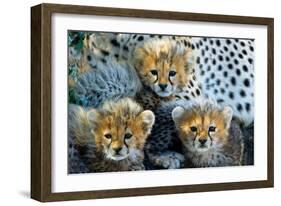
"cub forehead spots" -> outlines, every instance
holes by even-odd
[[[88,117],[89,121],[92,125],[93,130],[93,134],[95,138],[97,143],[104,139],[105,135],[110,134],[113,139],[123,139],[127,133],[133,134],[136,138],[137,137],[144,140],[149,133],[154,123],[154,115],[151,111],[147,110],[143,111],[142,107],[130,98],[125,98],[115,102],[109,101],[104,104],[99,108],[88,112]]]
[[[222,108],[218,107],[216,104],[210,101],[205,102],[193,105],[187,108],[184,108],[179,106],[175,108],[172,112],[172,117],[175,123],[177,128],[182,132],[188,133],[189,132],[193,130],[191,128],[195,127],[200,129],[201,130],[207,129],[211,126],[214,126],[221,129],[227,129],[229,128],[232,117],[233,112],[231,108],[227,106],[228,107]]]
[[[139,70],[143,70],[147,69],[149,70],[154,67],[156,67],[157,63],[161,63],[166,62],[171,64],[176,62],[176,60],[180,60],[177,58],[184,58],[185,62],[181,61],[181,63],[186,63],[182,66],[184,66],[188,67],[187,63],[190,63],[191,59],[189,58],[193,58],[191,49],[186,49],[183,45],[167,38],[159,40],[160,39],[151,39],[138,46],[135,51],[135,65]],[[150,66],[152,68],[147,68]]]

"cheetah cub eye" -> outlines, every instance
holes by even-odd
[[[96,109],[92,109],[87,112],[87,117],[90,125],[92,129],[91,134],[94,139],[97,150],[102,153],[108,159],[116,161],[124,160],[137,151],[142,151],[145,143],[146,139],[150,133],[155,120],[155,117],[153,112],[149,110],[145,110],[136,102],[132,99],[128,98],[125,98],[120,100],[114,101],[109,101],[103,104],[100,108]]]
[[[211,132],[215,132],[216,131],[216,127],[214,126],[210,126],[208,131]]]
[[[177,74],[176,71],[170,71],[169,74],[170,77],[173,77]]]
[[[188,80],[190,76],[193,67],[194,59],[194,54],[192,50],[186,47],[182,44],[176,43],[176,41],[170,40],[164,38],[160,40],[152,39],[147,41],[143,44],[136,47],[134,54],[133,64],[136,69],[143,84],[151,88],[154,93],[160,97],[169,97],[178,92],[184,87],[188,84]]]
[[[110,134],[105,134],[105,136],[104,134],[105,138],[110,139],[112,138],[112,135]]]
[[[158,74],[157,70],[151,70],[150,73],[155,76],[159,75]]]
[[[174,121],[180,138],[184,146],[191,151],[205,152],[211,149],[215,149],[227,142],[228,134],[233,112],[231,108],[227,106],[223,108],[220,107],[207,102],[208,103],[203,104],[203,103],[193,105],[188,108],[184,108],[179,106],[175,108],[172,112],[172,117]],[[204,108],[208,108],[207,112]]]
[[[190,130],[193,132],[197,132],[197,128],[195,126],[191,126],[193,127],[190,127]]]
[[[124,139],[128,139],[132,138],[133,135],[129,133],[126,133],[124,137]]]

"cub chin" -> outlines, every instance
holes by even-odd
[[[232,120],[233,110],[228,106],[221,108],[211,101],[205,101],[186,108],[179,106],[173,109],[172,113],[172,117],[175,123],[179,137],[182,143],[185,159],[185,167],[204,167],[227,166],[241,165],[243,160],[243,155],[244,145],[241,131],[238,123]]]
[[[155,119],[153,112],[144,109],[135,102],[129,98],[125,98],[114,102],[112,101],[107,101],[100,107],[96,109],[86,109],[79,106],[71,105],[69,109],[69,137],[70,139],[76,147],[80,161],[83,161],[86,166],[88,172],[93,172],[127,171],[134,170],[144,170],[143,160],[144,158],[143,150],[144,144],[148,135],[149,135]],[[79,168],[69,167],[70,173],[79,173]],[[77,165],[70,162],[76,158],[69,158],[70,165]]]

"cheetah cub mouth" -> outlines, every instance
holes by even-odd
[[[152,86],[152,87],[156,94],[161,97],[168,97],[172,95],[176,90],[177,89],[170,84],[162,84],[158,83]]]
[[[104,149],[104,153],[107,159],[110,159],[116,161],[120,161],[125,159],[129,157],[130,151],[130,150],[126,145],[130,140],[128,139],[132,137],[132,135],[128,133],[127,133],[120,139],[124,139],[124,143],[126,144],[120,145],[114,145],[114,141],[110,140],[107,140],[110,142],[108,147],[105,147]],[[111,134],[104,134],[105,138],[107,138],[112,139],[112,138]]]
[[[119,155],[113,154],[115,155],[109,154],[107,154],[107,158],[110,159],[115,160],[113,161],[118,161],[126,159],[129,155],[128,156],[128,152],[126,155]]]

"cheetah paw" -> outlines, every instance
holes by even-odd
[[[184,156],[176,152],[166,152],[158,156],[155,160],[155,164],[158,166],[162,167],[166,169],[177,169],[183,166],[184,160]]]

